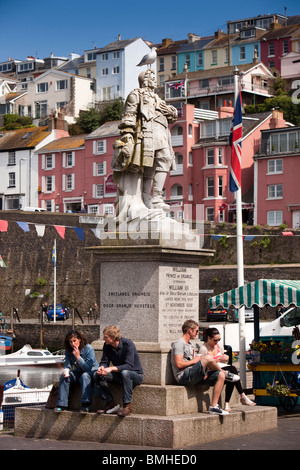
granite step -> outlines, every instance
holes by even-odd
[[[267,430],[277,427],[277,409],[273,407],[258,406],[252,407],[240,405],[234,408],[230,414],[225,416],[211,415],[207,412],[197,413],[187,413],[179,415],[165,416],[142,414],[133,414],[124,418],[114,415],[100,415],[96,413],[81,414],[75,411],[66,411],[59,413],[48,409],[24,407],[16,409],[15,422],[15,435],[19,437],[83,441],[104,442],[116,444],[146,446],[150,447],[161,448],[177,449],[223,439],[229,436],[233,437]]]

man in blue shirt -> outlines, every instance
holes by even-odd
[[[143,382],[143,371],[135,345],[130,339],[122,337],[120,331],[117,327],[112,325],[107,327],[103,330],[103,340],[104,338],[103,355],[98,370],[94,375],[95,385],[98,390],[100,396],[106,403],[103,409],[97,411],[98,414],[111,413],[115,412],[118,408],[108,387],[108,383],[116,383],[122,385],[123,401],[123,407],[119,410],[117,414],[122,417],[128,416],[132,411],[131,405],[132,397],[133,387]]]

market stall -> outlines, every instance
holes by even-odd
[[[221,306],[225,308],[232,306],[238,309],[243,306],[254,309],[254,340],[247,353],[248,367],[253,373],[253,392],[258,404],[279,404],[288,409],[292,409],[299,403],[300,387],[300,356],[297,349],[300,344],[299,330],[297,326],[300,322],[300,298],[300,281],[292,280],[259,279],[218,295],[209,298],[209,308],[215,308]],[[274,337],[260,336],[259,309],[267,305],[271,306],[296,307],[291,310],[293,320],[289,334]]]

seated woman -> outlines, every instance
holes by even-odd
[[[80,383],[81,387],[81,411],[86,412],[90,411],[90,406],[92,402],[92,378],[94,373],[98,368],[98,364],[93,347],[89,344],[84,334],[76,330],[71,330],[66,336],[64,341],[65,351],[65,369],[60,377],[58,397],[57,406],[55,410],[59,412],[65,410],[68,406],[70,383]]]
[[[233,366],[228,364],[229,356],[225,354],[222,345],[219,344],[221,337],[219,332],[217,328],[207,328],[204,332],[203,339],[205,343],[201,345],[199,353],[203,355],[209,355],[213,357],[213,358],[223,370],[228,370],[234,374],[237,374],[237,369]],[[237,390],[240,395],[240,400],[241,404],[246,405],[253,406],[257,404],[250,400],[246,395],[243,390],[240,380],[235,382],[229,382],[225,380],[225,411],[231,411],[229,404],[230,398],[231,398],[234,386],[236,386]]]

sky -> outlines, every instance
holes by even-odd
[[[219,29],[227,30],[226,21],[273,13],[284,14],[286,6],[288,16],[300,14],[300,0],[268,0],[234,1],[215,0],[211,2],[206,0],[191,1],[186,3],[181,0],[164,1],[160,0],[139,1],[135,0],[90,0],[86,3],[82,0],[52,0],[48,2],[37,0],[0,0],[1,21],[0,30],[0,62],[6,61],[10,57],[23,61],[28,55],[41,59],[49,57],[52,52],[55,56],[67,57],[73,52],[81,55],[85,50],[102,47],[118,39],[118,34],[123,39],[139,37],[157,44],[165,38],[176,40],[187,39],[188,32],[204,36],[212,35]]]

